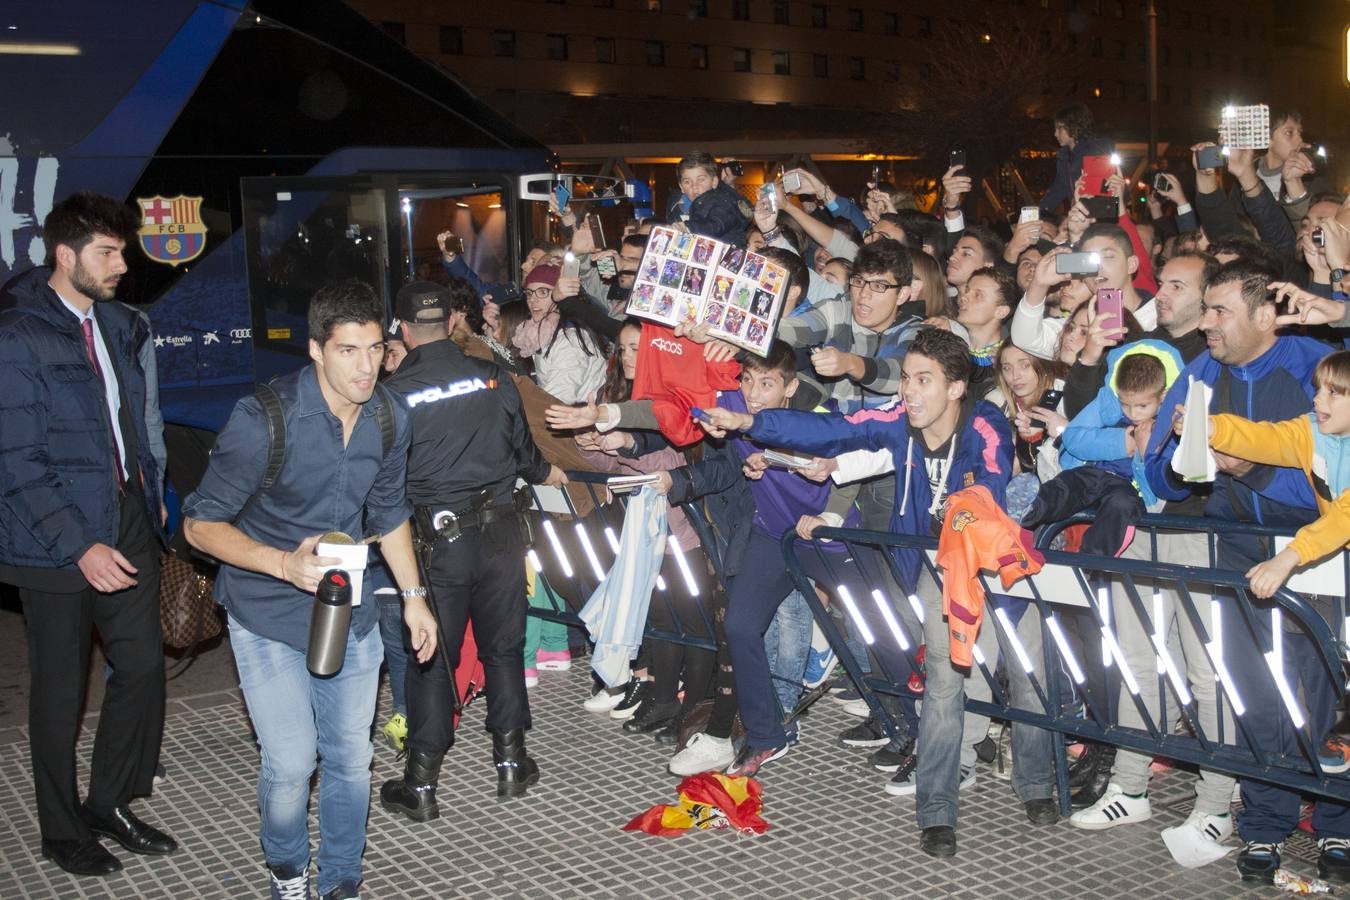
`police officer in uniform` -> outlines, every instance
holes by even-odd
[[[518,476],[534,484],[560,485],[566,481],[563,471],[546,461],[531,438],[519,395],[508,374],[491,363],[468,357],[447,337],[453,327],[451,292],[473,293],[469,284],[454,278],[448,288],[429,282],[414,282],[399,289],[394,308],[409,355],[386,385],[406,402],[413,423],[406,494],[415,507],[414,525],[418,539],[430,546],[427,579],[451,670],[457,665],[467,621],[471,619],[488,686],[486,726],[492,736],[498,798],[522,796],[538,779],[538,766],[525,752],[524,733],[532,724],[522,669],[526,611],[524,507],[513,488]],[[451,716],[456,691],[444,661],[437,659],[421,666],[410,664],[406,677],[409,721],[405,776],[384,783],[381,792],[382,807],[421,822],[439,816],[435,793],[441,762],[453,739]]]

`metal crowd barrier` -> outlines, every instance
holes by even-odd
[[[534,546],[529,552],[529,563],[547,579],[561,599],[552,599],[545,608],[530,606],[528,615],[585,629],[577,613],[610,570],[617,554],[629,495],[617,494],[606,503],[606,483],[612,473],[567,471],[570,484],[585,489],[594,509],[583,517],[568,490],[533,486]],[[657,628],[648,623],[645,638],[681,643],[715,651],[717,646],[713,622],[713,599],[706,587],[700,587],[691,567],[702,564],[698,553],[681,547],[676,539],[670,563],[658,579],[651,603],[664,603],[672,628]],[[699,536],[701,554],[711,562],[717,584],[723,583],[720,545],[712,527],[697,503],[678,504]],[[670,580],[678,579],[674,588],[692,593],[700,613],[694,622],[681,618],[671,597]]]
[[[1336,696],[1344,699],[1345,681],[1340,644],[1328,623],[1303,596],[1286,586],[1266,602],[1249,596],[1244,574],[1220,569],[1044,550],[1046,567],[1003,591],[997,576],[979,575],[989,598],[999,594],[1021,598],[1039,611],[1043,658],[1033,661],[1007,618],[987,602],[982,628],[996,627],[1016,657],[1002,662],[1025,670],[1040,708],[1017,707],[997,676],[998,660],[984,658],[977,650],[972,678],[982,678],[990,685],[990,702],[967,698],[968,711],[1047,729],[1061,736],[1106,743],[1350,803],[1350,777],[1327,774],[1318,762],[1317,749],[1324,735],[1313,733],[1296,684],[1288,683],[1282,668],[1285,638],[1280,625],[1290,625],[1306,636]],[[898,727],[876,694],[906,695],[908,672],[891,672],[876,654],[873,673],[865,676],[847,649],[843,635],[802,572],[804,554],[815,554],[835,582],[826,587],[843,607],[851,629],[870,646],[889,641],[912,666],[923,634],[908,633],[896,611],[906,602],[922,622],[921,600],[896,563],[895,550],[919,554],[923,569],[941,589],[943,573],[936,565],[936,538],[821,527],[809,545],[786,533],[781,541],[786,564],[837,656],[886,730],[895,737]],[[1178,594],[1177,616],[1185,615],[1202,643],[1215,673],[1217,692],[1232,713],[1236,734],[1224,734],[1222,714],[1216,735],[1202,729],[1184,671],[1153,624],[1152,588],[1135,583],[1146,578],[1149,585],[1166,584]],[[1123,680],[1144,728],[1121,726],[1112,711],[1115,703],[1085,695],[1084,716],[1060,702],[1061,665],[1077,686],[1084,683],[1083,669],[1065,637],[1058,610],[1066,605],[1088,610],[1114,669],[1109,696]],[[1109,599],[1120,589],[1154,643],[1160,715],[1151,716],[1139,693],[1152,688],[1131,674],[1110,622]],[[1225,660],[1220,629],[1198,611],[1192,592],[1222,594],[1235,608],[1263,659]],[[1138,526],[1156,535],[1158,529],[1194,530],[1198,526],[1211,533],[1210,546],[1225,534],[1254,534],[1273,538],[1287,533],[1277,529],[1185,517],[1150,516]],[[1277,709],[1248,709],[1234,685],[1229,669],[1238,664],[1261,671],[1272,680],[1283,704]],[[1298,754],[1275,752],[1252,739],[1249,726],[1253,716],[1282,716],[1297,735]],[[856,562],[867,587],[868,596],[858,597],[840,586],[836,564],[842,554],[825,552],[820,541],[842,542]],[[1054,753],[1063,812],[1069,813],[1064,753]],[[1173,734],[1170,725],[1175,715],[1183,717],[1193,735]],[[1045,544],[1072,521],[1049,527],[1038,543]],[[861,615],[868,602],[876,605],[878,615]],[[1274,625],[1267,635],[1260,623],[1268,617]],[[894,582],[879,576],[887,570]]]

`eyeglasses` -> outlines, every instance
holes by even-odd
[[[848,284],[853,288],[861,290],[865,286],[871,293],[882,293],[896,289],[901,285],[879,280],[866,279],[860,276],[853,276],[848,279]]]
[[[554,289],[551,287],[540,287],[532,289],[527,288],[523,292],[527,298],[540,299],[545,299],[551,297]]]

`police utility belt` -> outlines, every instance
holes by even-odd
[[[457,510],[437,505],[417,506],[414,510],[414,522],[421,540],[429,544],[439,542],[452,543],[466,531],[483,528],[496,522],[513,520],[521,530],[522,539],[528,544],[532,543],[529,520],[525,514],[532,504],[529,490],[521,487],[506,498],[494,500],[485,491],[468,506]]]

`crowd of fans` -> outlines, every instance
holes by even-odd
[[[1217,567],[1246,574],[1252,597],[1267,599],[1295,572],[1350,543],[1350,354],[1340,350],[1350,263],[1350,204],[1323,185],[1296,111],[1274,112],[1268,150],[1230,150],[1219,169],[1200,167],[1192,147],[1192,172],[1151,171],[1144,203],[1120,168],[1094,185],[1083,159],[1112,152],[1077,105],[1056,115],[1060,162],[1052,189],[1011,222],[967,224],[974,181],[962,165],[944,172],[937,208],[925,213],[907,192],[876,182],[854,201],[805,168],[787,173],[753,204],[735,186],[738,168],[696,151],[678,163],[678,195],[659,219],[634,220],[619,249],[597,250],[576,209],[555,207],[558,240],[535,243],[521,266],[521,289],[483,283],[442,239],[443,260],[457,312],[453,340],[515,375],[537,440],[551,461],[571,470],[658,474],[656,489],[670,498],[672,543],[661,571],[673,602],[651,604],[652,626],[698,621],[697,606],[715,610],[717,652],[660,640],[646,644],[625,687],[597,690],[584,706],[675,750],[669,771],[754,775],[799,740],[794,710],[804,686],[824,682],[831,660],[812,640],[812,616],[783,568],[778,538],[792,528],[805,540],[822,524],[934,535],[953,496],[978,484],[1010,519],[1032,529],[1087,509],[1097,516],[1073,550],[1209,567],[1204,528],[1136,538],[1132,525],[1145,510],[1285,527],[1298,536],[1278,554],[1254,538],[1223,537]],[[680,446],[663,436],[649,400],[632,398],[644,347],[642,321],[626,317],[627,300],[653,224],[668,224],[760,252],[789,273],[784,312],[768,356],[739,353],[689,324],[675,334],[702,345],[707,367],[740,379],[701,420],[705,440]],[[916,794],[923,849],[934,855],[954,854],[959,791],[974,782],[989,723],[963,709],[962,698],[989,695],[983,679],[964,670],[942,624],[941,591],[912,559],[898,567],[910,584],[893,585],[894,617],[924,645],[923,670],[884,639],[865,647],[854,631],[850,651],[864,672],[879,667],[923,698],[882,697],[900,732],[892,737],[846,678],[831,687],[861,721],[839,737],[844,746],[869,748],[890,794]],[[1301,809],[1297,792],[1243,780],[1241,814],[1233,815],[1234,779],[1202,770],[1186,840],[1219,845],[1238,831],[1242,877],[1270,881]],[[1124,658],[1142,685],[1156,683],[1155,629],[1175,633],[1202,730],[1236,740],[1231,720],[1222,725],[1212,659],[1171,583],[1158,582],[1160,621],[1146,627],[1120,591],[1111,614]],[[1072,826],[1101,830],[1150,819],[1149,757],[1089,744],[1071,767]],[[1299,753],[1251,626],[1230,614],[1219,625],[1233,685],[1246,703],[1247,732],[1266,752]],[[1143,726],[1136,704],[1123,700],[1091,614],[1066,606],[1060,617],[1086,678],[1064,688],[1074,704],[1113,710],[1122,726]],[[1350,749],[1335,736],[1335,693],[1301,633],[1283,635],[1285,672],[1304,702],[1327,771],[1350,770]],[[1058,820],[1048,732],[1012,727],[1012,782],[1033,825]],[[1169,466],[1185,424],[1182,404],[1193,379],[1212,387],[1210,435],[1218,472],[1210,483],[1183,482]],[[1323,876],[1350,882],[1350,808],[1324,799],[1313,816]],[[525,658],[527,679],[571,663],[564,630],[548,623]],[[700,503],[722,545],[721,586],[679,503]],[[864,574],[836,543],[832,578],[814,577],[826,602]],[[1190,591],[1207,629],[1232,598]],[[1033,655],[1041,646],[1034,608],[1013,628]],[[987,621],[973,643],[993,660],[1006,636]],[[768,448],[804,454],[810,464],[790,468],[765,461]],[[1013,697],[1037,705],[1017,666],[1008,666]],[[544,604],[551,589],[541,576],[531,601]],[[1158,691],[1143,690],[1144,705],[1158,715]],[[577,259],[577,276],[566,276],[564,253]]]

